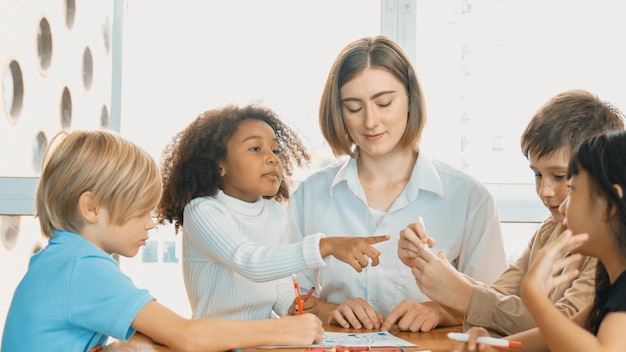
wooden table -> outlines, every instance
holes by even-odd
[[[438,328],[430,332],[413,333],[409,332],[391,331],[394,335],[417,345],[417,348],[405,348],[404,351],[418,351],[429,350],[433,352],[448,352],[453,342],[447,338],[447,332],[462,332],[462,326],[456,326],[454,327]],[[116,352],[128,352],[132,351],[153,352],[158,351],[168,352],[172,350],[167,347],[153,343],[150,339],[143,335],[136,333],[129,341],[125,342],[116,341],[106,347],[103,351]],[[344,332],[370,332],[374,330],[363,330],[345,329],[335,325],[324,325],[325,331]],[[301,352],[307,350],[304,348],[283,348],[279,349],[244,349],[244,351],[271,351],[294,352]]]

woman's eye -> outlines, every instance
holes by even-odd
[[[261,149],[258,147],[252,147],[248,149],[251,151],[258,151]]]
[[[561,180],[566,178],[568,176],[564,175],[555,175],[554,177],[557,179]]]
[[[380,107],[384,107],[382,108],[390,106],[392,102],[390,100],[389,102],[383,103],[378,103],[376,104]]]
[[[362,105],[355,102],[348,102],[350,103],[345,103],[343,106],[344,109],[351,113],[356,113],[362,110],[363,108],[363,106]]]
[[[362,107],[355,108],[351,108],[347,107],[345,108],[351,113],[356,113],[360,111],[361,109],[362,111]]]
[[[279,155],[280,153],[280,149],[274,149],[273,152],[274,154]]]

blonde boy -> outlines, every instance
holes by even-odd
[[[45,161],[36,194],[36,211],[44,236],[50,239],[48,245],[31,259],[28,271],[16,289],[7,317],[2,343],[2,351],[86,351],[105,344],[109,335],[125,341],[138,331],[179,351],[205,350],[216,351],[267,344],[309,344],[322,338],[321,322],[311,314],[270,321],[231,321],[211,319],[187,320],[159,304],[146,290],[136,288],[130,278],[123,274],[110,255],[114,253],[129,257],[133,257],[148,238],[148,231],[155,226],[151,213],[158,203],[162,189],[160,173],[155,162],[147,153],[131,142],[111,132],[101,131],[76,131],[55,137],[52,142],[60,140]]]

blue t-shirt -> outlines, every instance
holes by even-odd
[[[124,340],[129,339],[135,331],[131,326],[132,321],[144,305],[154,299],[146,290],[138,289],[129,278],[119,268],[118,263],[106,253],[81,236],[71,232],[55,230],[55,234],[44,249],[32,257],[27,272],[15,291],[5,324],[1,346],[2,352],[23,351],[86,351],[99,344],[105,344],[109,336]]]

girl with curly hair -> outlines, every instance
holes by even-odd
[[[380,252],[371,245],[390,238],[387,236],[326,238],[321,232],[296,243],[286,230],[287,222],[286,212],[281,203],[289,199],[289,186],[294,167],[306,165],[310,158],[299,137],[268,108],[252,105],[241,107],[231,105],[205,112],[178,134],[164,150],[162,163],[163,193],[157,212],[159,224],[174,223],[176,233],[182,228],[183,238],[183,275],[194,318],[215,317],[235,319],[265,319],[271,317],[273,311],[280,316],[286,314],[294,298],[293,288],[288,276],[303,270],[326,267],[328,259],[323,259],[331,254],[360,271],[370,263],[377,265]]]

